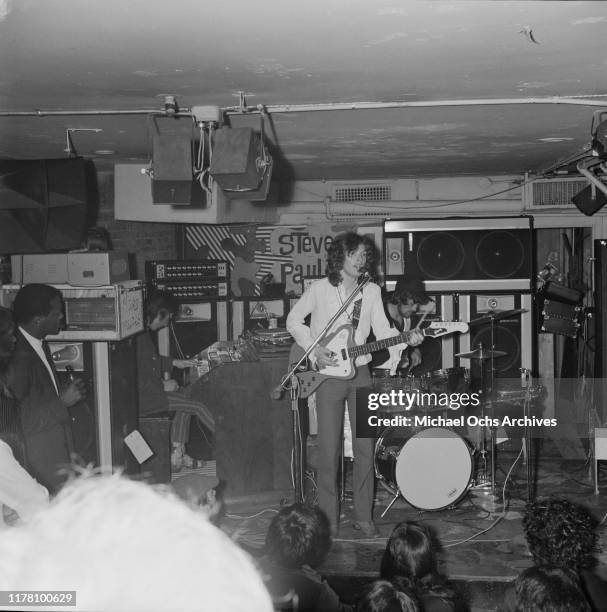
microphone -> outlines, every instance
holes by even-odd
[[[270,395],[271,399],[275,400],[279,400],[281,399],[283,395],[285,390],[282,384],[274,388],[270,393]]]

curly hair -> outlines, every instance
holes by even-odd
[[[272,520],[267,532],[265,552],[274,564],[296,569],[306,565],[314,568],[321,563],[328,551],[331,543],[329,522],[327,517],[319,508],[307,506],[303,504],[295,504],[282,508]]]
[[[583,507],[565,499],[551,498],[546,500],[533,502],[527,505],[523,521],[524,533],[535,563],[539,565],[552,565],[573,570],[577,572],[581,569],[591,567],[594,561],[593,556],[596,543],[595,522],[590,513]]]
[[[357,250],[361,244],[365,246],[366,260],[363,272],[368,272],[372,279],[376,277],[377,250],[372,239],[367,236],[362,236],[354,232],[347,232],[336,236],[327,250],[327,261],[326,272],[329,282],[334,286],[338,286],[342,280],[341,273],[346,255],[350,254]]]
[[[515,594],[516,598],[514,612],[541,612],[547,610],[554,612],[590,612],[591,607],[586,598],[576,574],[569,570],[549,565],[528,568],[519,575],[515,582]]]

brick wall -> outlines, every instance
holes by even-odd
[[[97,172],[99,203],[97,217],[95,224],[104,228],[108,231],[114,250],[124,250],[133,255],[136,278],[145,279],[145,261],[153,259],[177,259],[176,225],[168,223],[154,223],[114,220],[114,177],[112,171]]]

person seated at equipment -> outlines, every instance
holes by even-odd
[[[168,326],[177,309],[177,305],[172,295],[163,291],[156,291],[147,298],[144,309],[147,330],[136,338],[137,365],[138,371],[139,417],[170,411],[175,413],[171,429],[172,452],[171,463],[174,470],[178,470],[184,467],[192,467],[194,460],[185,453],[185,445],[189,438],[191,418],[195,415],[209,432],[214,433],[215,429],[214,417],[209,408],[199,402],[186,398],[180,390],[177,382],[170,377],[173,368],[184,369],[195,364],[192,360],[176,359],[170,356],[160,356],[157,347],[157,332]]]
[[[372,584],[358,601],[356,608],[356,612],[421,612],[421,607],[413,594],[409,591],[405,591],[397,590],[390,582],[383,580],[377,580]]]
[[[514,585],[514,601],[510,602],[504,610],[510,612],[575,612],[591,612],[592,608],[583,592],[577,576],[574,572],[555,566],[534,566],[523,571],[517,578]]]
[[[432,310],[434,302],[426,292],[422,280],[417,277],[408,276],[399,279],[393,292],[384,294],[383,299],[385,313],[390,325],[402,333],[415,328],[423,314]],[[410,371],[422,364],[422,353],[419,346],[405,348],[401,354],[401,358],[396,371],[403,372]],[[373,368],[381,368],[383,363],[388,359],[388,354],[385,349],[374,354],[371,366]]]
[[[328,552],[331,542],[329,521],[325,514],[317,507],[309,507],[302,504],[294,504],[282,508],[271,522],[266,536],[265,557],[260,562],[261,567],[266,576],[266,584],[273,598],[283,597],[293,590],[298,598],[298,611],[303,612],[351,612],[351,606],[342,603],[335,592],[315,569],[323,560]]]
[[[430,532],[426,527],[418,523],[403,521],[396,526],[389,538],[382,559],[380,569],[380,575],[382,579],[390,581],[399,590],[411,590],[422,605],[422,609],[428,612],[451,612],[466,609],[458,594],[438,572],[434,542]]]
[[[143,612],[191,611],[202,610],[229,612],[247,610],[273,612],[272,601],[251,559],[220,530],[166,490],[114,474],[75,478],[64,487],[46,510],[39,513],[30,523],[5,530],[0,539],[0,590],[15,591],[64,592],[75,598],[75,607],[66,599],[53,605],[58,609]]]
[[[591,571],[596,562],[594,555],[596,550],[597,536],[595,529],[596,523],[592,516],[584,507],[564,499],[551,498],[546,500],[537,500],[527,505],[523,521],[523,527],[528,546],[536,565],[551,565],[572,571],[578,575],[583,590],[593,609],[604,610],[607,599],[607,584]]]

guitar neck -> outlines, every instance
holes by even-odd
[[[410,331],[406,331],[394,336],[373,342],[357,346],[348,347],[348,356],[352,358],[378,351],[382,349],[401,344],[409,343],[408,342],[412,332]],[[420,331],[424,334],[424,330],[417,330]]]

